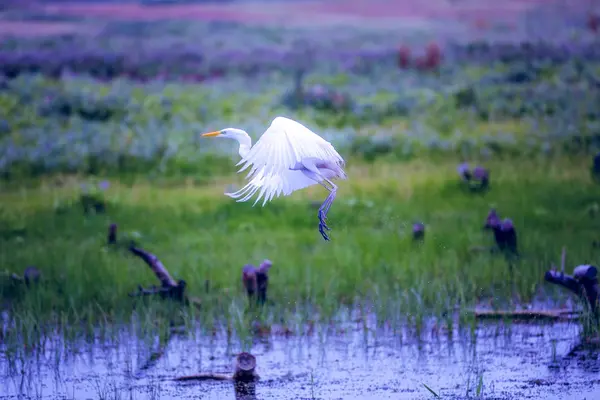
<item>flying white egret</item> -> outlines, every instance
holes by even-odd
[[[286,196],[297,190],[311,186],[318,183],[331,192],[318,210],[319,231],[325,240],[330,240],[325,230],[331,230],[326,224],[327,214],[336,196],[337,187],[331,180],[338,179],[348,179],[343,169],[345,162],[331,144],[300,123],[280,116],[275,118],[259,140],[252,147],[252,139],[244,130],[232,128],[201,134],[206,137],[218,137],[234,139],[239,142],[239,152],[241,159],[235,166],[244,164],[238,173],[252,166],[247,176],[249,182],[241,189],[234,193],[224,193],[240,202],[244,202],[252,198],[253,194],[259,193],[253,206],[263,197],[263,204],[282,194]]]

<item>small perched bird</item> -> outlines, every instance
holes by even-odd
[[[275,197],[290,195],[294,191],[318,184],[329,190],[329,195],[318,210],[319,231],[325,240],[330,240],[326,232],[331,229],[326,225],[327,214],[336,196],[338,187],[331,181],[337,179],[348,179],[344,169],[345,162],[331,144],[300,123],[284,117],[276,117],[260,139],[252,147],[252,141],[247,132],[236,128],[228,128],[203,134],[204,137],[216,137],[233,139],[239,142],[239,154],[242,158],[236,165],[243,165],[239,173],[251,167],[247,177],[250,181],[236,193],[225,193],[239,202],[248,201],[258,192],[254,205],[263,198],[263,206]]]

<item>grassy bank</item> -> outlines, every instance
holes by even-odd
[[[321,200],[325,194],[318,186],[262,207],[236,203],[222,194],[231,177],[216,179],[208,184],[151,185],[143,182],[123,185],[115,179],[104,193],[108,202],[108,214],[84,216],[77,198],[81,190],[77,179],[48,180],[39,188],[2,193],[2,265],[16,272],[31,264],[41,268],[47,285],[24,294],[14,306],[21,312],[105,318],[124,317],[135,302],[126,295],[139,284],[155,284],[155,278],[145,264],[131,256],[104,248],[108,223],[117,222],[123,232],[137,237],[142,246],[156,254],[175,277],[187,280],[190,294],[201,298],[204,316],[231,316],[232,308],[245,306],[240,279],[241,265],[267,258],[273,260],[271,297],[277,305],[269,311],[276,318],[297,311],[309,317],[313,309],[327,319],[343,304],[372,304],[385,320],[417,319],[432,314],[440,316],[456,306],[471,307],[480,299],[494,299],[496,306],[530,302],[542,286],[547,295],[556,292],[542,282],[543,272],[558,259],[561,246],[568,246],[569,264],[594,262],[598,250],[592,249],[592,241],[598,238],[593,212],[600,190],[589,178],[587,161],[558,158],[532,161],[523,159],[489,162],[492,173],[492,191],[482,196],[466,192],[459,184],[454,162],[418,160],[411,162],[366,164],[350,160],[348,172],[351,179],[342,186],[330,217],[333,241],[323,242],[316,228],[316,212],[309,200]],[[514,220],[524,258],[516,264],[514,287],[507,278],[508,266],[502,256],[468,252],[471,246],[492,245],[491,234],[480,230],[490,205]],[[410,232],[414,220],[424,221],[428,229],[423,245],[413,243]],[[205,279],[210,281],[210,293],[204,293]]]

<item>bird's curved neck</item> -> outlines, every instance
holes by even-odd
[[[252,140],[250,136],[246,133],[242,134],[244,135],[240,135],[236,137],[236,138],[239,143],[239,153],[240,157],[245,158],[245,157],[249,152],[252,146]]]

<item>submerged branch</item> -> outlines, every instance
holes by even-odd
[[[232,381],[235,383],[252,383],[258,380],[259,377],[256,373],[256,358],[251,353],[243,352],[236,357],[236,363],[234,375],[228,375],[208,373],[204,373],[173,378],[176,381],[204,381],[209,380],[226,381]],[[236,385],[236,395],[239,388]]]
[[[482,319],[507,319],[524,320],[528,321],[533,320],[565,320],[573,318],[572,316],[573,312],[562,310],[522,310],[506,311],[500,310],[474,310],[475,318]]]
[[[226,381],[233,380],[233,377],[228,375],[219,374],[205,373],[201,373],[203,374],[198,374],[174,378],[175,381],[204,381],[209,380]]]

